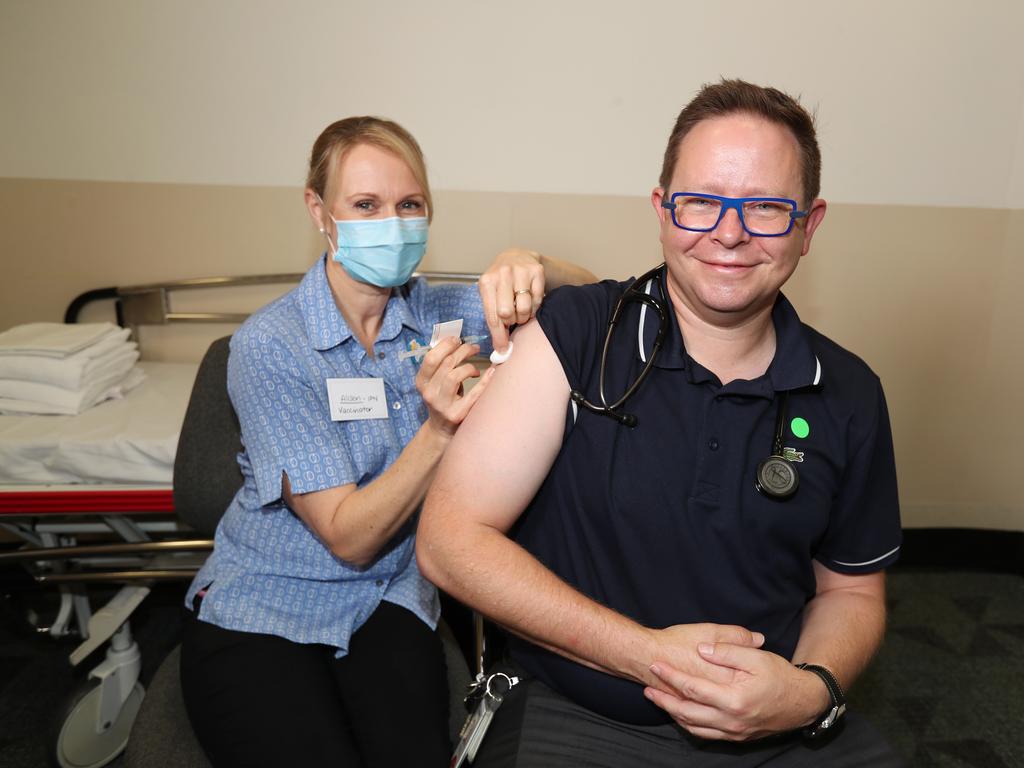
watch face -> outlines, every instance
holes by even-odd
[[[791,462],[779,456],[771,456],[759,464],[757,471],[757,490],[770,497],[780,499],[788,498],[796,491],[799,481],[796,469]]]

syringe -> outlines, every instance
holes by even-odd
[[[432,348],[428,345],[424,345],[410,350],[399,352],[398,357],[399,360],[413,359],[418,360],[427,354]],[[461,338],[461,343],[479,343],[489,337],[486,335],[470,335]]]

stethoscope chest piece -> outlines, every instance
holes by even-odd
[[[772,455],[760,462],[757,469],[756,487],[758,491],[772,498],[785,499],[793,495],[797,490],[799,483],[799,477],[796,469],[790,461],[778,455]]]

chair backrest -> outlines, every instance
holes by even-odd
[[[227,365],[230,337],[223,337],[213,342],[203,357],[195,380],[178,442],[173,473],[173,498],[177,515],[202,534],[212,536],[220,519],[243,481],[235,456],[241,449],[239,422],[227,394]]]

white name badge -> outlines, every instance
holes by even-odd
[[[333,378],[326,380],[332,421],[343,421],[388,418],[388,412],[383,378]]]

